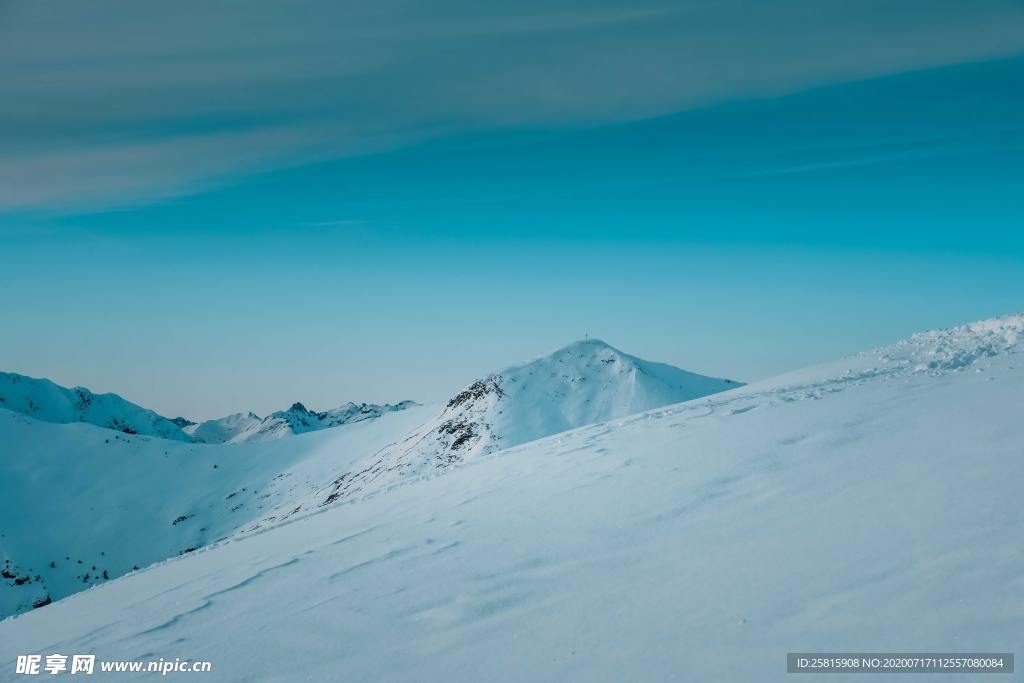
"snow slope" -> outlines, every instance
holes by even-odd
[[[185,418],[168,419],[128,401],[115,394],[95,394],[84,387],[64,388],[46,379],[37,379],[13,373],[0,372],[0,408],[18,412],[46,422],[65,423],[83,422],[129,434],[139,434],[182,441],[192,440],[181,428],[190,424]]]
[[[787,651],[1020,651],[1024,616],[1024,556],[1021,545],[1024,426],[1024,317],[1017,316],[919,336],[891,347],[724,393],[575,430],[493,454],[433,477],[422,478],[152,567],[0,624],[0,676],[15,681],[13,662],[16,653],[93,652],[101,659],[206,659],[214,662],[214,680],[509,681],[784,681]],[[929,675],[929,681],[964,680],[955,675]]]
[[[229,535],[259,520],[272,521],[291,510],[291,502],[315,491],[350,466],[352,461],[386,445],[425,419],[416,409],[388,413],[379,419],[359,421],[339,428],[278,440],[232,446],[187,443],[118,432],[81,423],[51,424],[0,408],[0,563],[12,577],[0,581],[0,616],[20,612],[47,598],[57,599]]]
[[[235,414],[189,427],[184,430],[205,443],[238,443],[275,439],[287,436],[336,427],[354,422],[377,418],[386,413],[407,409],[419,405],[408,399],[397,404],[358,404],[351,402],[337,408],[320,412],[310,410],[300,403],[294,403],[288,410],[275,412],[262,420],[252,412]]]
[[[441,412],[395,446],[359,464],[352,471],[334,482],[325,499],[331,501],[414,476],[425,475],[484,455],[561,432],[658,407],[741,387],[740,382],[703,376],[665,364],[646,361],[624,353],[599,340],[578,341],[552,353],[477,380],[451,398]]]

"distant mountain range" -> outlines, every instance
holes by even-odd
[[[266,440],[335,427],[353,422],[380,417],[384,413],[408,409],[418,404],[409,400],[383,405],[350,402],[334,409],[318,412],[310,410],[300,403],[294,403],[288,410],[275,412],[263,419],[250,412],[197,423],[183,417],[167,418],[112,393],[96,394],[84,387],[64,388],[47,379],[39,379],[8,372],[0,372],[0,407],[27,415],[40,421],[58,423],[82,422],[131,435],[135,434],[179,441],[190,441],[215,444]]]
[[[377,418],[385,413],[403,410],[419,405],[415,401],[408,400],[397,403],[381,405],[351,402],[331,410],[320,412],[309,410],[301,403],[294,403],[288,410],[275,412],[263,419],[251,412],[245,414],[241,413],[184,427],[184,432],[205,443],[238,443],[265,440],[330,428],[364,420]]]

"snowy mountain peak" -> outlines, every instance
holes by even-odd
[[[519,364],[511,367],[519,367],[541,362],[545,360],[556,361],[564,361],[571,358],[600,357],[604,359],[608,359],[621,357],[626,358],[633,358],[603,340],[594,338],[587,338],[577,340],[526,363]]]
[[[486,451],[512,446],[563,431],[738,387],[738,382],[699,375],[666,364],[650,362],[625,353],[599,339],[579,340],[535,360],[508,368],[490,378],[495,403],[500,400],[500,407],[484,421],[493,426],[487,439],[481,439],[478,444]],[[463,406],[463,412],[487,412],[487,408],[478,401],[470,407]]]
[[[483,455],[576,428],[740,387],[741,383],[732,380],[712,378],[630,356],[595,338],[571,343],[547,355],[478,379],[454,395],[439,414],[388,451],[377,455],[359,471],[339,477],[327,498],[327,503],[364,488],[379,479],[397,478],[412,473],[426,473]]]
[[[618,349],[616,349],[606,342],[600,339],[588,337],[576,340],[548,355],[555,355],[564,352],[585,352],[593,350],[599,350],[608,349],[612,351],[618,352]]]

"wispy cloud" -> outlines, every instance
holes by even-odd
[[[808,174],[826,171],[880,166],[953,156],[967,156],[997,151],[1017,150],[1020,146],[1021,130],[999,130],[997,134],[975,134],[968,136],[948,136],[940,138],[909,139],[896,142],[883,142],[867,145],[821,146],[798,151],[803,160],[793,159],[766,163],[757,168],[728,175],[735,178],[752,178]],[[790,156],[795,156],[794,150],[790,150]]]
[[[875,0],[721,0],[710,2],[528,0],[500,5],[453,0],[425,3],[410,0],[269,2],[103,0],[89,3],[14,3],[0,17],[0,210],[53,210],[144,201],[200,189],[240,173],[394,147],[447,133],[504,126],[593,124],[653,116],[733,98],[781,93],[832,81],[880,75],[928,66],[1003,56],[1024,51],[1024,8],[1014,0],[908,0],[898,3]]]

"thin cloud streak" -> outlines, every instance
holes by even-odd
[[[298,3],[138,2],[107,0],[91,4],[17,2],[5,13],[0,42],[0,210],[68,211],[149,201],[201,190],[240,174],[397,147],[448,134],[513,126],[580,126],[647,118],[732,99],[775,95],[830,82],[876,76],[931,66],[1006,56],[1024,51],[1024,8],[1012,0],[910,0],[896,5],[878,0],[720,0],[716,2],[525,2],[501,8],[454,0],[427,5],[406,0],[365,3],[306,0]]]

